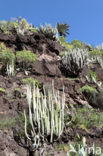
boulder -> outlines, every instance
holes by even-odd
[[[47,62],[44,60],[40,61],[36,61],[34,65],[32,67],[32,71],[31,72],[35,75],[46,75],[44,76],[48,75],[46,76],[57,77],[61,77],[61,73],[56,62]]]

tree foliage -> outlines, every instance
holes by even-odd
[[[67,37],[65,36],[70,35],[69,30],[70,25],[69,27],[69,25],[65,23],[60,23],[62,24],[58,23],[57,24],[57,29],[60,36]]]

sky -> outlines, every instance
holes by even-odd
[[[91,44],[95,46],[101,44],[103,41],[103,0],[0,0],[0,20],[9,20],[16,17],[21,16],[22,18],[26,18],[27,21],[35,26],[39,27],[41,23],[42,24],[49,23],[53,25],[54,27],[57,22],[61,23],[66,22],[69,26],[70,24],[70,34],[67,38],[67,41],[70,42],[75,39],[86,42],[87,44]]]

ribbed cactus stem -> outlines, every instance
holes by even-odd
[[[33,111],[35,114],[36,110],[36,96],[35,93],[36,95],[35,90],[36,92],[35,88],[35,84],[34,83],[33,90]]]
[[[62,61],[61,67],[65,70],[68,75],[73,76],[77,76],[77,75],[83,68],[86,63],[87,63],[88,53],[86,50],[80,49],[74,49],[72,50],[66,54],[62,56],[61,62]]]
[[[54,82],[52,82],[52,91],[47,97],[46,91],[44,91],[44,95],[41,93],[40,92],[38,87],[32,86],[29,83],[27,86],[27,99],[29,107],[29,119],[31,126],[31,138],[33,138],[33,147],[38,148],[40,141],[42,135],[44,139],[44,136],[50,136],[50,142],[53,142],[54,138],[54,134],[55,135],[59,138],[62,133],[64,128],[64,107],[65,101],[64,88],[63,90],[63,94],[61,97],[59,91],[55,91],[54,88]],[[27,123],[26,114],[24,114],[25,118],[25,134],[28,139],[30,139],[30,138],[27,132]]]
[[[27,132],[27,122],[26,113],[24,109],[24,113],[25,123],[25,134],[29,141],[30,140],[31,140]]]
[[[34,132],[35,132],[33,124],[33,120],[32,115],[31,108],[32,94],[32,90],[31,85],[27,84],[27,97],[29,108],[29,117],[30,123]]]
[[[53,100],[51,103],[51,135],[50,142],[53,142],[53,136],[54,124],[54,118],[53,105]]]
[[[13,76],[14,74],[14,60],[13,60],[9,63],[7,63],[7,72],[8,76]]]

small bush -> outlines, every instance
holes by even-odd
[[[88,109],[87,107],[83,107],[80,109],[76,109],[74,113],[73,111],[72,118],[72,120],[70,124],[71,127],[77,127],[82,129],[84,126],[84,130],[87,130],[92,127],[101,127],[102,129],[103,123],[103,113],[95,109]]]
[[[84,42],[80,42],[80,41],[76,39],[71,42],[71,43],[74,48],[78,48],[82,49],[86,48],[86,43]]]
[[[6,64],[6,69],[8,76],[13,76],[14,74],[14,67],[15,59],[15,55],[12,50],[8,49],[5,50],[1,52],[0,53],[0,59],[3,65],[5,66]]]
[[[86,77],[87,81],[91,83],[96,83],[98,78],[97,74],[91,70],[90,69]]]
[[[68,50],[71,49],[73,49],[73,45],[71,43],[67,42],[66,41],[65,37],[61,36],[60,35],[59,40],[60,44]]]
[[[103,69],[103,50],[95,49],[94,50],[89,52],[89,56],[90,60],[95,62],[99,64],[100,64],[100,65]]]
[[[23,114],[19,112],[18,115],[18,117],[8,118],[7,118],[0,120],[0,129],[7,130],[8,130],[16,126],[17,125],[21,127],[22,127],[25,121]]]
[[[22,50],[24,51],[18,51],[16,54],[16,58],[18,62],[22,64],[23,68],[26,68],[28,65],[28,63],[34,63],[37,59],[36,55],[30,51]]]
[[[93,87],[87,85],[83,86],[83,87],[79,89],[79,93],[80,92],[93,93],[98,93],[98,91]]]
[[[32,87],[35,83],[36,88],[37,86],[40,87],[41,85],[38,80],[35,79],[31,77],[29,78],[22,79],[22,82],[25,84],[30,84]]]
[[[0,128],[3,129],[8,129],[14,126],[16,122],[16,121],[15,117],[14,119],[4,119],[0,121]]]
[[[89,57],[92,58],[96,58],[98,56],[103,56],[103,51],[102,51],[98,49],[95,49],[89,52]]]
[[[16,53],[16,57],[18,61],[23,62],[32,62],[32,63],[36,61],[37,58],[35,54],[30,51],[22,50],[24,51],[19,51]]]
[[[1,61],[3,61],[5,63],[11,63],[11,61],[15,59],[15,54],[11,51],[13,50],[8,49],[6,50],[5,50],[2,52],[0,52],[0,57]]]
[[[13,26],[11,22],[7,21],[0,21],[0,32],[4,33],[5,34],[10,34],[10,30],[12,27]]]
[[[78,40],[74,40],[71,42],[74,47],[77,48],[81,48],[81,42]]]

